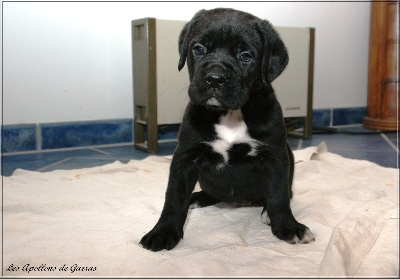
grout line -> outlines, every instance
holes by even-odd
[[[72,157],[75,159],[81,159],[91,161],[89,160],[102,161],[120,161],[120,162],[124,161],[137,160],[141,160],[141,158],[137,159],[138,158],[121,158],[117,156],[107,157],[96,157],[84,156],[82,156],[77,157]]]
[[[383,139],[398,153],[399,153],[399,149],[398,148],[385,134],[382,133],[380,134]]]
[[[111,153],[105,151],[95,148],[89,148],[89,149],[99,153],[107,155],[111,155]]]
[[[97,148],[119,147],[131,146],[134,147],[134,144],[131,142],[127,143],[108,144],[93,146],[72,147],[67,148],[49,149],[39,150],[27,151],[13,152],[3,153],[2,156],[24,155],[34,154],[45,153],[60,152],[65,152],[79,150]]]
[[[36,145],[36,150],[41,151],[42,147],[42,137],[40,124],[36,123],[35,128]]]
[[[352,128],[359,127],[363,127],[363,124],[347,124],[343,125],[336,125],[331,127],[338,128]]]
[[[44,170],[50,167],[55,166],[62,163],[72,159],[72,157],[64,159],[60,161],[58,161],[56,162],[43,167],[36,170],[37,171],[39,172]]]
[[[302,149],[303,141],[303,139],[299,139],[299,143],[298,144],[297,149]]]

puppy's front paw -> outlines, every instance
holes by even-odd
[[[156,252],[165,249],[170,250],[174,248],[183,237],[183,233],[179,233],[176,229],[166,226],[156,226],[149,232],[145,235],[143,237],[139,243],[143,245],[143,247],[147,249]]]
[[[309,243],[315,240],[315,237],[309,228],[302,224],[298,223],[296,224],[292,224],[288,225],[286,224],[282,224],[279,226],[273,226],[272,228],[272,232],[280,239],[287,241],[288,243],[295,244],[300,243],[304,244],[305,243]]]

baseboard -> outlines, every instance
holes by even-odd
[[[133,119],[117,119],[115,120],[70,122],[14,125],[3,125],[1,133],[1,149],[2,153],[9,153],[35,151],[71,148],[130,143],[133,141]],[[323,109],[317,109],[313,111],[313,127],[323,127],[358,124],[361,124],[366,113],[366,107]],[[163,140],[176,139],[180,124],[164,125],[159,127],[159,139]]]
[[[363,124],[363,119],[366,115],[367,111],[367,107],[351,107],[349,108],[343,108],[321,109],[317,109],[313,110],[313,127],[330,127],[346,125]]]
[[[48,150],[53,149],[71,148],[112,144],[123,143],[128,143],[133,141],[132,128],[132,119],[119,119],[115,120],[71,122],[35,124],[11,125],[6,125],[2,126],[2,153]]]

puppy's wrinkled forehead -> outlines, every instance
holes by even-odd
[[[223,14],[211,13],[210,14],[198,20],[198,21],[193,28],[191,41],[194,42],[199,41],[212,44],[214,47],[225,46],[229,43],[233,45],[243,45],[243,47],[250,45],[257,48],[262,48],[262,40],[261,35],[258,30],[258,19],[252,16],[244,14],[222,13]]]

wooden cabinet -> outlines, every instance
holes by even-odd
[[[367,111],[367,115],[364,119],[364,127],[373,129],[384,130],[397,130],[399,119],[399,109],[398,87],[399,83],[398,64],[398,47],[399,43],[398,34],[398,2],[371,2],[371,20],[370,31],[369,54],[368,90]]]

